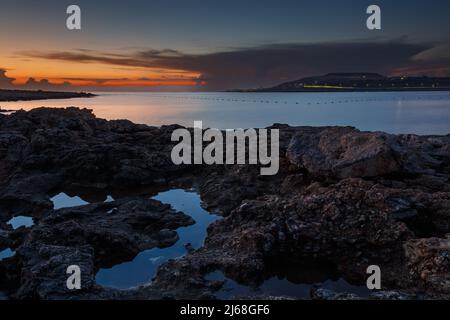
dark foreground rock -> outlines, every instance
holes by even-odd
[[[100,291],[95,285],[95,269],[99,266],[107,267],[120,262],[130,260],[142,250],[173,245],[179,239],[175,229],[195,223],[190,217],[182,213],[173,211],[168,205],[164,205],[157,201],[144,199],[122,199],[117,201],[57,210],[50,215],[40,220],[38,225],[31,230],[18,250],[21,262],[23,262],[20,288],[15,295],[16,298],[62,298],[70,291],[64,286],[67,267],[71,265],[79,265],[82,273],[83,292],[77,292],[78,295],[93,290]]]
[[[257,166],[175,166],[169,157],[174,143],[169,139],[176,126],[150,127],[125,121],[108,121],[96,118],[88,109],[42,109],[0,116],[0,250],[11,248],[17,252],[14,257],[0,261],[0,292],[8,284],[8,290],[14,298],[79,299],[150,299],[173,298],[211,299],[224,282],[205,280],[207,273],[219,270],[228,278],[249,286],[257,286],[273,275],[282,275],[286,266],[298,266],[288,275],[316,283],[314,276],[302,278],[302,266],[306,261],[322,266],[331,266],[335,273],[352,283],[365,286],[367,266],[378,265],[382,271],[382,291],[371,294],[369,299],[421,299],[450,298],[450,136],[425,136],[362,132],[350,127],[290,127],[286,125],[274,125],[280,132],[280,170],[277,176],[262,177]],[[190,249],[184,257],[163,264],[152,282],[136,289],[119,291],[95,285],[95,273],[100,269],[133,259],[139,252],[148,248],[170,246],[178,239],[175,229],[194,223],[191,218],[149,198],[148,189],[188,185],[197,187],[206,208],[222,213],[224,218],[210,225],[205,245],[197,250]],[[73,190],[92,198],[92,204],[80,207],[54,210],[49,197],[62,190]],[[66,267],[77,263],[83,271],[83,290],[74,293],[65,289]],[[310,292],[313,299],[361,299],[357,295],[345,292],[333,292],[318,286]],[[21,214],[31,215],[37,220],[33,228],[14,230],[5,223],[12,217]],[[116,193],[115,202],[103,203],[105,194]]]

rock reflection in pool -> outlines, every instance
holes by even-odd
[[[264,281],[259,287],[253,287],[242,285],[229,278],[225,277],[221,271],[215,271],[208,274],[204,279],[219,281],[226,281],[222,289],[215,293],[216,298],[222,300],[233,299],[233,297],[260,296],[279,296],[302,299],[310,299],[310,291],[314,284],[300,283],[293,283],[285,278],[277,277],[273,277]],[[366,287],[352,285],[342,278],[335,280],[327,280],[319,284],[322,288],[337,292],[353,293],[363,298],[367,297],[370,292]]]
[[[15,217],[14,217],[7,222],[7,224],[10,224],[13,228],[14,230],[19,228],[22,227],[22,226],[27,228],[33,226],[34,222],[32,217],[24,216],[17,216]]]
[[[9,248],[6,249],[2,251],[0,251],[0,261],[7,258],[13,257],[15,255],[15,251],[13,251]]]
[[[196,222],[194,225],[177,229],[180,238],[177,243],[170,247],[161,249],[157,248],[146,250],[138,254],[133,261],[123,263],[115,266],[109,269],[100,269],[96,276],[97,283],[103,286],[124,289],[134,287],[148,283],[154,277],[159,266],[168,260],[180,257],[186,254],[185,244],[189,243],[196,249],[201,247],[207,235],[207,226],[221,217],[209,213],[201,207],[201,201],[198,194],[191,191],[180,189],[175,189],[157,194],[153,199],[169,204],[177,211],[181,211],[191,216]]]

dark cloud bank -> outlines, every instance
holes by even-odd
[[[353,42],[302,44],[293,43],[265,45],[247,48],[237,48],[226,51],[203,54],[188,54],[174,50],[144,50],[123,54],[78,50],[71,52],[22,52],[25,57],[83,63],[100,63],[124,67],[176,69],[196,72],[202,75],[198,82],[206,81],[206,85],[195,89],[212,90],[240,89],[270,86],[307,76],[317,75],[333,72],[375,72],[387,75],[396,74],[423,75],[438,75],[442,76],[450,74],[450,46],[446,44],[437,45],[408,43],[401,41],[387,41],[383,42]],[[0,75],[0,85],[5,82],[4,75]],[[47,84],[38,82],[37,86]]]

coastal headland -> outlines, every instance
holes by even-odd
[[[329,73],[329,74],[318,76],[307,77],[296,80],[283,83],[272,87],[251,89],[247,90],[234,90],[238,92],[393,92],[416,91],[450,91],[450,77],[402,76],[385,76],[375,73]]]
[[[95,95],[91,93],[77,92],[64,92],[52,91],[30,90],[10,90],[0,89],[0,101],[23,101],[38,100],[55,99],[82,98],[90,97],[94,97]]]

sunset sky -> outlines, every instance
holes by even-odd
[[[2,0],[0,14],[0,87],[66,90],[127,90],[131,91],[154,90],[220,90],[268,86],[303,77],[331,72],[377,72],[388,75],[450,75],[450,0],[354,1],[293,1],[235,0],[222,1],[210,0],[169,0],[87,1],[43,0],[39,1]],[[69,4],[78,4],[82,11],[82,31],[70,31],[65,28],[66,9]],[[366,7],[371,4],[378,4],[382,10],[382,31],[369,31],[366,27]]]

